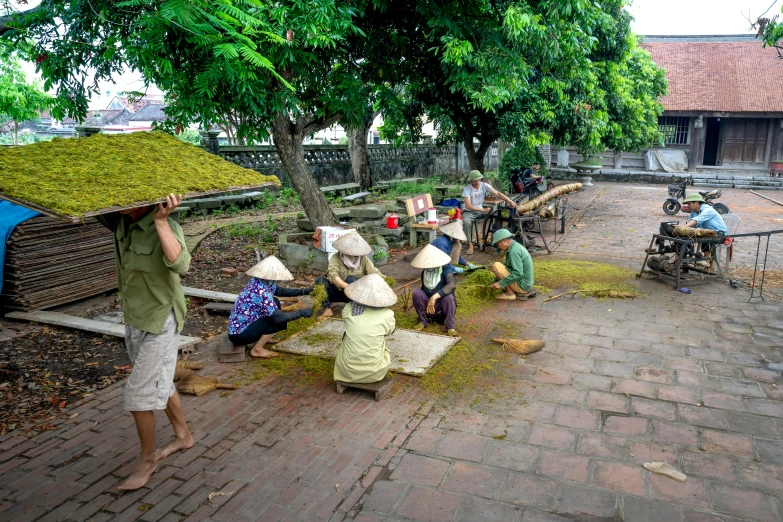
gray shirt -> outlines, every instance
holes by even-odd
[[[492,194],[492,187],[488,184],[484,182],[480,182],[479,188],[474,188],[472,184],[466,185],[462,193],[462,198],[470,198],[470,203],[475,207],[482,207],[485,198],[487,194]]]

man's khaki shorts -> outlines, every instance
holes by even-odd
[[[510,274],[505,265],[499,262],[494,262],[493,266],[496,272],[503,278],[507,277]],[[516,282],[506,286],[514,292],[518,294],[525,294],[528,292],[524,291]]]
[[[126,383],[124,394],[124,409],[130,411],[145,411],[166,409],[169,398],[175,393],[174,374],[177,358],[177,321],[172,310],[165,322],[160,334],[153,334],[138,329],[129,325],[125,325],[125,337],[126,347],[133,369]]]

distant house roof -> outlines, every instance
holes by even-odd
[[[110,110],[97,110],[89,111],[87,116],[84,121],[83,125],[94,125],[103,127],[109,125],[125,125],[133,114],[126,109],[122,109]]]
[[[705,36],[645,36],[643,45],[651,54],[654,61],[665,70],[670,93],[662,98],[664,109],[668,111],[741,112],[783,112],[783,61],[775,49],[762,47],[762,43],[751,35],[709,35]]]
[[[166,107],[163,105],[159,105],[151,104],[138,111],[134,115],[129,118],[129,121],[164,121],[168,118],[163,111]]]
[[[131,98],[127,96],[116,96],[111,100],[106,108],[110,110],[126,108],[132,112],[136,112],[151,104],[163,104],[163,97],[160,95],[147,95],[142,98],[131,101]]]

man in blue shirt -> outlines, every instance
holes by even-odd
[[[689,228],[697,228],[715,230],[721,236],[728,235],[728,230],[721,215],[711,206],[706,204],[700,194],[696,193],[692,193],[685,197],[683,201],[691,212],[689,216],[689,221],[683,226]],[[702,256],[710,260],[712,248],[714,244],[713,242],[701,242]],[[710,267],[711,261],[703,260],[697,262],[696,265],[702,267]],[[718,243],[722,242],[723,238],[719,238]]]
[[[714,230],[723,235],[728,235],[728,230],[720,214],[711,206],[706,204],[700,194],[696,193],[692,193],[685,198],[683,202],[688,204],[688,207],[691,212],[689,217],[690,221],[683,226],[686,227],[691,227]]]

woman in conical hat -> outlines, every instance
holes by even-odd
[[[370,274],[346,286],[345,293],[350,301],[343,309],[342,314],[345,332],[335,358],[334,377],[335,381],[349,383],[374,383],[383,380],[390,366],[390,357],[386,345],[386,337],[395,331],[394,312],[388,308],[397,302],[397,296],[380,275]]]
[[[450,262],[450,256],[430,244],[425,246],[413,260],[410,264],[414,267],[423,269],[421,276],[422,286],[412,291],[412,301],[418,316],[418,324],[413,328],[420,331],[427,326],[429,321],[444,325],[446,332],[452,336],[457,336],[454,321],[457,305],[454,293],[456,286],[454,270]]]
[[[450,256],[452,267],[457,274],[463,273],[464,269],[456,266],[456,264],[465,265],[473,269],[473,264],[467,262],[461,255],[462,242],[467,240],[461,220],[455,220],[445,225],[438,227],[442,235],[435,239],[430,244]]]
[[[239,295],[232,309],[228,323],[228,338],[235,346],[255,344],[250,353],[251,357],[268,359],[276,357],[278,354],[265,349],[265,344],[270,341],[274,334],[287,328],[287,322],[312,315],[312,309],[308,308],[286,313],[281,311],[281,305],[277,297],[290,297],[306,295],[312,291],[312,287],[301,289],[289,289],[278,286],[276,282],[293,280],[293,276],[275,256],[269,256],[246,272],[251,279]]]
[[[336,239],[331,245],[338,251],[329,260],[326,277],[320,277],[316,279],[315,284],[324,284],[328,296],[324,303],[325,311],[324,316],[333,315],[329,305],[335,302],[349,302],[344,292],[348,285],[369,274],[377,274],[382,276],[381,272],[376,268],[368,256],[372,251],[372,247],[355,231]]]

